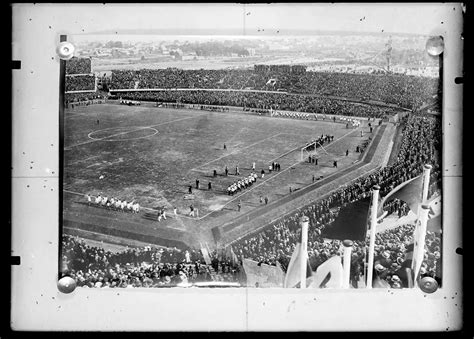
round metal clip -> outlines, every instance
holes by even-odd
[[[439,36],[435,36],[428,39],[425,47],[428,54],[432,56],[439,56],[444,50],[444,42],[443,37]]]
[[[430,277],[423,277],[423,278],[419,280],[419,286],[422,291],[426,293],[431,293],[435,292],[438,288],[438,284],[436,280],[434,278]]]
[[[66,42],[61,42],[58,46],[56,50],[57,53],[61,60],[69,60],[73,57],[75,49],[74,45],[73,45],[69,42],[64,41]]]
[[[72,278],[68,276],[66,276],[58,280],[58,284],[57,285],[60,292],[65,293],[70,293],[74,291],[77,285],[75,280]]]

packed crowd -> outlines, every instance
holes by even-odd
[[[190,90],[186,91],[164,90],[160,91],[128,92],[121,92],[121,96],[125,99],[158,102],[163,106],[165,102],[172,107],[178,107],[183,104],[195,104],[244,107],[244,109],[256,109],[269,110],[269,109],[311,113],[316,113],[320,114],[383,118],[387,115],[391,115],[397,112],[390,108],[373,105],[309,95],[295,94],[260,92],[224,91],[208,91]]]
[[[95,76],[93,75],[72,75],[70,76],[66,76],[65,83],[65,90],[66,92],[81,91],[87,91],[85,90],[95,91]]]
[[[325,95],[362,100],[371,100],[395,104],[405,108],[416,109],[438,92],[438,80],[430,78],[390,74],[379,75],[326,72],[291,72],[274,69],[263,72],[254,70],[186,70],[173,68],[152,70],[144,69],[135,71],[125,70],[116,70],[112,72],[111,89],[130,89],[134,88],[145,89],[167,89],[172,88],[217,89],[284,91],[291,93]]]
[[[77,106],[90,105],[92,104],[105,103],[106,99],[107,99],[107,95],[102,93],[96,92],[91,92],[87,93],[65,93],[64,99],[65,101],[65,106],[68,108],[73,108]]]
[[[310,226],[308,234],[308,254],[313,271],[323,262],[334,255],[342,255],[341,240],[326,240],[321,237],[322,230],[331,226],[341,208],[347,204],[370,196],[372,187],[377,184],[381,187],[379,194],[383,197],[399,184],[421,174],[425,163],[432,164],[429,191],[429,197],[438,193],[441,188],[441,121],[439,117],[419,116],[412,114],[401,120],[403,135],[396,162],[392,165],[385,167],[342,187],[325,198],[305,206],[269,225],[262,230],[232,244],[234,251],[239,258],[243,257],[269,264],[274,264],[278,261],[285,270],[300,236],[299,220],[304,215],[310,218]],[[211,279],[208,267],[202,263],[201,253],[188,249],[188,255],[178,250],[157,250],[148,248],[136,249],[117,254],[107,253],[101,249],[88,247],[72,238],[65,238],[63,255],[64,271],[76,278],[80,286],[99,287],[134,287],[169,286],[185,281],[190,282]],[[413,239],[414,226],[409,224],[396,227],[377,234],[375,252],[375,274],[393,288],[407,287],[403,276],[404,268],[409,266],[409,261],[406,257]],[[441,278],[441,239],[438,233],[427,232],[425,260],[422,265],[422,276],[431,276],[438,280]],[[355,240],[352,257],[352,281],[356,282],[362,273],[367,242]],[[409,212],[407,205],[401,201],[395,200],[383,205],[388,214],[404,215]],[[238,266],[227,263],[222,268],[231,272],[230,278],[238,271]],[[103,207],[103,198],[99,204]],[[107,198],[105,206],[109,203]]]
[[[134,202],[134,200],[127,202],[126,200],[122,200],[118,198],[113,197],[109,198],[106,196],[102,197],[101,194],[97,195],[93,200],[90,194],[86,194],[86,200],[88,205],[93,205],[98,207],[102,207],[113,210],[124,212],[139,213],[140,211],[140,206],[138,202]]]
[[[197,108],[197,106],[199,106],[199,109],[202,110],[217,112],[225,112],[229,111],[229,108],[224,106],[218,106],[202,105],[190,105],[192,106],[196,106],[193,108]]]
[[[155,106],[158,107],[170,108],[181,109],[185,108],[189,109],[204,110],[214,112],[227,112],[229,111],[229,107],[223,106],[205,105],[197,104],[185,104],[178,102],[174,103],[164,102],[156,102]]]
[[[325,241],[321,237],[321,232],[334,221],[340,208],[348,203],[370,196],[372,187],[377,184],[381,187],[380,195],[384,196],[395,187],[405,181],[421,174],[425,163],[430,163],[433,167],[431,173],[429,191],[429,197],[440,191],[441,175],[439,153],[439,141],[441,130],[440,120],[435,118],[418,117],[413,115],[404,120],[403,142],[400,148],[397,162],[392,166],[385,167],[365,177],[358,179],[355,183],[343,187],[322,200],[303,207],[293,214],[282,218],[257,234],[251,235],[233,244],[234,252],[239,256],[274,265],[278,259],[284,268],[288,263],[291,255],[300,236],[299,220],[305,214],[310,220],[308,251],[310,260],[313,270],[330,257],[336,254],[341,254],[341,242],[336,240]],[[405,254],[405,248],[412,241],[413,226],[406,225],[379,234],[376,250],[376,257],[381,255],[388,250],[393,261]],[[439,234],[429,233],[428,238],[426,259],[422,266],[425,275],[440,278],[439,271]],[[397,213],[399,217],[407,214],[409,210],[406,204],[399,201],[395,200],[383,205],[388,214]],[[363,264],[362,250],[367,244],[356,242],[354,246],[354,270],[360,269]],[[390,274],[385,274],[384,278],[390,283],[394,283]],[[400,258],[396,265],[404,265]]]
[[[271,110],[269,109],[257,109],[245,107],[243,107],[243,111],[259,114],[257,115],[266,115],[270,114]]]
[[[74,57],[72,58],[66,62],[66,73],[67,75],[76,74],[90,74],[92,68],[91,63],[91,59],[89,58],[80,58]]]
[[[206,264],[200,252],[189,248],[185,249],[167,248],[156,248],[149,246],[138,248],[129,248],[124,251],[114,253],[95,246],[90,246],[78,238],[63,234],[62,245],[62,274],[71,276],[80,287],[101,288],[159,287],[169,287],[189,283],[212,281],[211,268],[223,279],[229,281],[236,281],[239,274],[239,268],[233,266],[229,260],[218,261],[215,257],[210,265]]]

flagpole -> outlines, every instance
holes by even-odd
[[[372,192],[372,200],[370,226],[370,236],[368,260],[366,288],[372,288],[373,272],[374,261],[375,243],[376,230],[377,218],[377,214],[379,194],[380,187],[378,185],[374,185]]]
[[[343,245],[344,245],[344,249],[343,270],[343,283],[342,288],[349,288],[350,282],[350,278],[351,258],[352,248],[353,242],[350,240],[344,240]]]
[[[421,267],[424,257],[424,249],[426,234],[427,225],[429,209],[430,209],[429,205],[423,204],[421,207],[421,212],[419,218],[419,222],[417,226],[419,229],[417,239],[415,239],[415,248],[418,250],[414,254],[412,263],[413,267],[414,279],[415,285],[418,285],[417,278],[419,275]]]
[[[423,174],[423,187],[422,200],[422,204],[426,204],[428,199],[429,188],[430,178],[430,174],[432,167],[431,165],[427,164],[424,165]]]
[[[304,289],[305,287],[306,289],[306,279],[307,271],[306,273],[307,265],[307,253],[308,231],[309,219],[307,216],[303,216],[300,221],[301,223],[302,230],[301,235],[300,270],[300,288]]]
[[[422,228],[420,223],[417,223],[415,227],[414,234],[414,245],[413,258],[420,258],[420,253],[424,254],[424,241],[426,234],[426,225],[424,231]],[[422,191],[421,204],[427,204],[429,189],[430,178],[430,174],[432,166],[428,164],[425,164],[423,170],[423,182]],[[412,260],[412,270],[415,275],[414,276],[415,286],[416,284],[416,278],[418,273],[421,266],[421,262],[418,263],[417,260]],[[421,215],[424,211],[420,205],[417,212],[418,218],[419,221],[421,219]],[[417,267],[419,263],[420,267]]]

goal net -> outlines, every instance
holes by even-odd
[[[325,154],[329,154],[328,153],[322,145],[317,141],[315,141],[301,148],[301,152],[300,161],[305,161],[303,160],[307,159],[312,156],[317,156],[320,152],[318,151],[322,150]]]

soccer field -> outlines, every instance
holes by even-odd
[[[64,205],[67,210],[83,214],[86,219],[99,213],[106,224],[109,217],[130,220],[138,230],[141,224],[148,225],[152,209],[165,206],[169,215],[176,206],[179,216],[167,219],[160,227],[186,231],[192,228],[196,232],[200,229],[223,224],[246,212],[259,208],[261,204],[258,198],[267,196],[272,202],[290,194],[290,186],[293,192],[312,183],[312,176],[327,176],[353,163],[361,156],[354,149],[369,137],[368,133],[361,137],[359,129],[346,129],[345,124],[328,121],[312,121],[270,117],[247,114],[241,111],[211,112],[198,110],[105,104],[78,107],[65,110],[64,149]],[[119,216],[113,211],[102,211],[98,208],[82,206],[86,193],[137,201],[145,208],[146,214]],[[318,151],[320,159],[317,166],[301,160],[301,146],[322,134],[334,135],[334,141]],[[257,181],[250,187],[231,197],[226,192],[227,187],[233,182],[250,174],[252,161],[256,163]],[[268,168],[272,161],[280,162],[282,171],[269,173]],[[188,216],[190,204],[199,210],[199,216],[193,218]],[[242,200],[242,211],[237,212],[237,202]],[[333,168],[333,160],[338,160],[338,169]],[[265,168],[265,178],[261,178],[259,172]],[[235,166],[239,166],[240,175],[235,175]],[[192,195],[188,194],[188,185],[192,185]],[[224,175],[225,165],[229,170],[229,176]],[[200,189],[194,187],[197,179],[200,183]],[[364,122],[360,129],[368,130]],[[214,169],[219,174],[213,178]],[[213,188],[207,189],[210,181]]]

